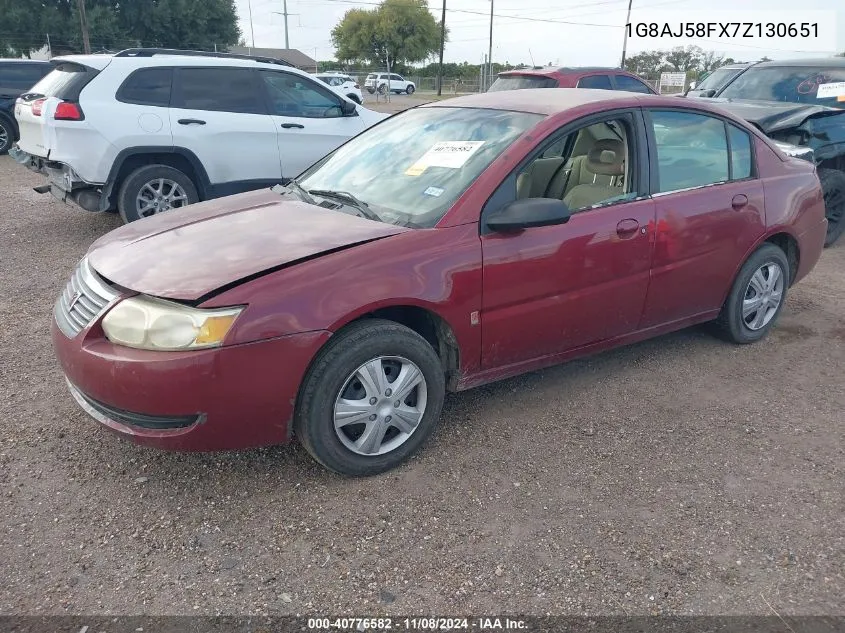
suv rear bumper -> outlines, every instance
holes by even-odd
[[[70,166],[63,163],[48,160],[25,152],[16,145],[9,150],[9,154],[15,161],[33,171],[47,177],[49,183],[34,189],[40,193],[50,192],[57,199],[68,204],[73,203],[88,211],[96,212],[105,211],[103,207],[105,203],[101,194],[102,185],[84,181]]]

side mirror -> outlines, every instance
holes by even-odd
[[[695,81],[691,81],[687,90],[687,91],[695,89],[697,82]]]
[[[571,216],[571,211],[565,203],[558,199],[544,198],[528,198],[511,202],[491,214],[486,221],[486,225],[493,231],[503,233],[517,232],[529,228],[561,224],[567,222]]]
[[[343,116],[353,116],[356,112],[356,104],[350,101],[344,100],[340,104],[341,111]]]
[[[711,98],[716,94],[716,90],[714,89],[710,89],[699,95],[707,98]]]

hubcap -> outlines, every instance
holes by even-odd
[[[0,148],[4,148],[9,141],[9,133],[4,125],[0,121]]]
[[[356,454],[370,456],[386,454],[404,444],[416,430],[424,414],[427,400],[427,390],[425,378],[416,364],[402,357],[382,355],[361,365],[348,377],[335,400],[333,417],[335,432],[344,446]]]
[[[775,315],[782,301],[784,284],[784,278],[782,269],[778,264],[769,262],[763,265],[752,276],[745,292],[742,308],[742,317],[746,327],[755,331],[765,327]]]
[[[148,182],[142,187],[136,198],[136,207],[139,217],[145,217],[187,205],[188,201],[187,193],[179,184],[169,179],[160,178]]]

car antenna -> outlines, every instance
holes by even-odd
[[[532,55],[531,50],[529,47],[529,55],[531,59],[532,65],[532,67],[536,67],[536,65],[534,61],[533,54]]]

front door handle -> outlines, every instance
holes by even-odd
[[[283,123],[279,126],[282,128],[287,129],[295,128],[300,129],[304,129],[305,126],[301,124],[297,123]]]
[[[746,195],[742,194],[739,194],[733,197],[731,205],[734,210],[738,211],[745,207],[748,203],[748,199]]]
[[[179,118],[178,123],[182,125],[196,124],[201,125],[205,125],[207,121],[196,119],[180,119]]]
[[[633,219],[622,219],[617,225],[616,229],[618,237],[625,238],[629,238],[636,234],[639,228],[639,224],[637,220]]]

